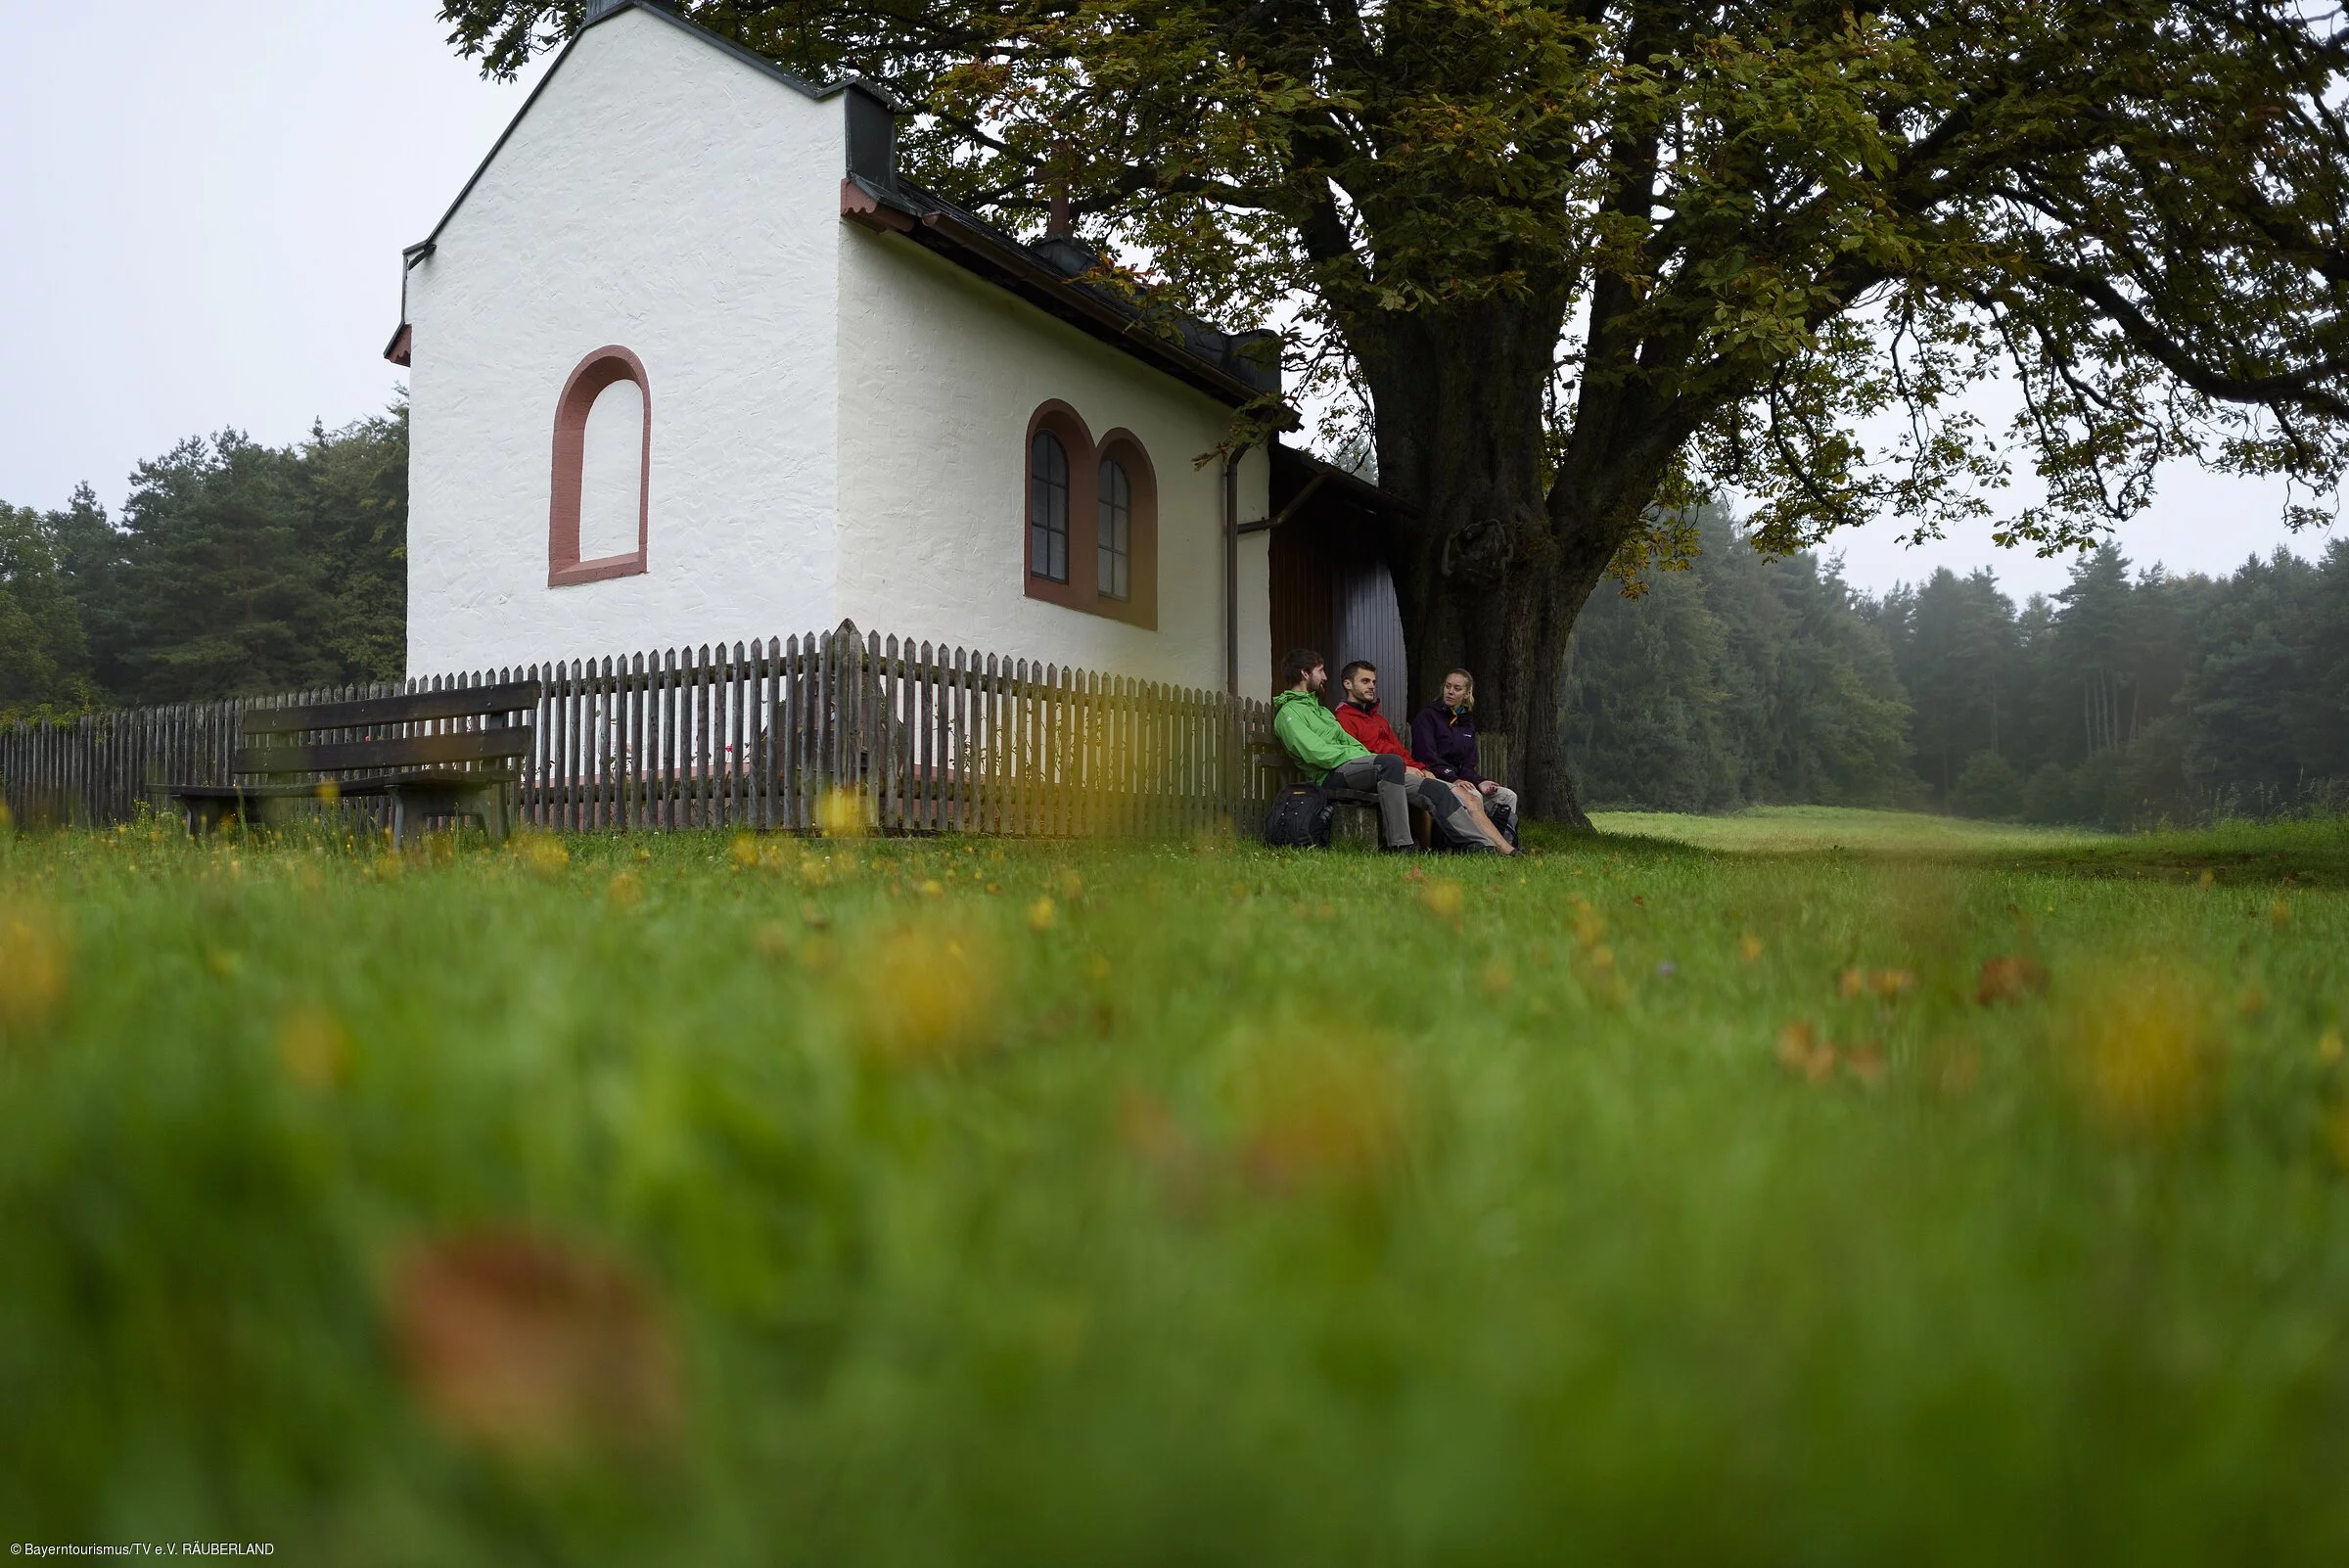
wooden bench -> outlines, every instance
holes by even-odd
[[[1277,774],[1283,786],[1308,781],[1293,758],[1276,742],[1258,742],[1247,748],[1253,765]],[[1486,777],[1504,784],[1508,781],[1509,740],[1505,734],[1478,734],[1478,770]],[[1359,808],[1369,813],[1369,842],[1377,843],[1380,836],[1377,820],[1379,802],[1375,789],[1367,791],[1323,787],[1323,794],[1335,805]],[[1412,803],[1413,833],[1422,850],[1433,846],[1432,827],[1425,807],[1416,801]]]
[[[1252,766],[1276,775],[1282,787],[1310,782],[1289,753],[1276,742],[1258,742],[1248,746],[1247,755]],[[1320,786],[1325,798],[1337,807],[1355,807],[1368,813],[1366,821],[1368,842],[1376,845],[1381,839],[1378,817],[1380,807],[1376,790],[1355,790],[1325,785]]]
[[[511,831],[509,793],[518,776],[511,762],[531,753],[530,719],[540,699],[541,683],[528,681],[327,704],[248,708],[241,716],[242,747],[233,758],[234,782],[226,785],[173,784],[161,792],[184,810],[191,833],[208,832],[232,815],[243,824],[265,816],[272,802],[372,798],[390,800],[394,845],[404,844],[425,819],[475,816],[491,838],[503,840]]]

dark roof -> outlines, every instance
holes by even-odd
[[[843,187],[843,216],[878,231],[897,233],[1084,331],[1226,402],[1238,405],[1280,391],[1279,337],[1269,332],[1227,334],[1190,316],[1169,311],[1152,319],[1117,291],[1077,280],[1100,263],[1097,255],[1073,240],[1052,238],[1030,244],[890,171],[888,182],[852,170]]]
[[[1417,516],[1418,509],[1406,500],[1351,472],[1304,450],[1283,444],[1276,438],[1269,446],[1268,517],[1260,522],[1240,525],[1242,533],[1276,528],[1302,517],[1357,528],[1373,525],[1381,519]]]
[[[1270,498],[1276,507],[1311,488],[1327,488],[1333,499],[1340,499],[1368,514],[1416,516],[1417,507],[1371,482],[1300,448],[1277,443],[1271,448]]]

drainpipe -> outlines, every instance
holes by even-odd
[[[1222,464],[1222,488],[1221,499],[1224,557],[1226,643],[1226,687],[1229,694],[1237,696],[1238,593],[1238,494],[1237,466],[1245,452],[1236,449],[1225,453]]]

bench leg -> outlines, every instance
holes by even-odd
[[[190,837],[200,839],[208,837],[217,831],[227,812],[235,808],[235,802],[212,799],[183,799],[181,803]]]

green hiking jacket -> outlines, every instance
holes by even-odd
[[[1353,758],[1370,755],[1367,748],[1345,731],[1332,712],[1313,694],[1300,690],[1287,690],[1273,696],[1273,731],[1283,747],[1316,784],[1324,781],[1330,771]]]

